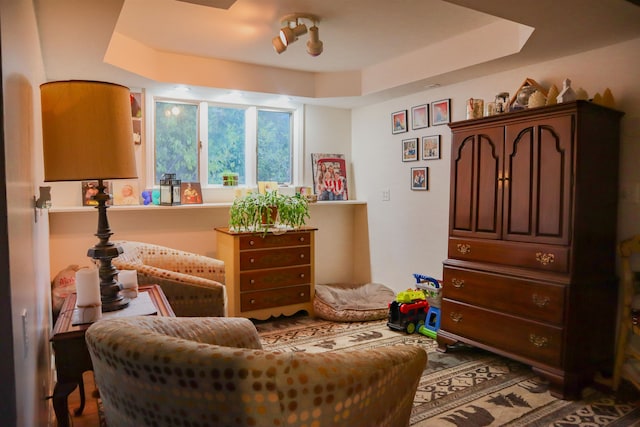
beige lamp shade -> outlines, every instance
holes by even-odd
[[[75,181],[93,179],[126,179],[137,178],[131,114],[130,93],[128,88],[117,84],[91,81],[60,81],[41,84],[44,169],[45,181]]]

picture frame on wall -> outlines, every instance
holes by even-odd
[[[418,129],[425,128],[429,126],[429,104],[423,104],[421,105],[415,106],[411,108],[412,126],[412,130]]]
[[[411,167],[411,190],[420,191],[428,191],[428,167]]]
[[[407,120],[408,122],[407,114],[407,110],[403,110],[392,113],[391,119],[392,129],[392,134],[396,134],[403,133],[408,131],[408,127]]]
[[[440,159],[440,135],[432,135],[430,136],[423,136],[421,143],[422,160],[431,160]]]
[[[442,125],[450,123],[450,99],[444,99],[431,103],[431,113],[432,125]]]
[[[402,140],[402,161],[405,162],[418,161],[418,138],[411,138]]]

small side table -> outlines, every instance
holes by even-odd
[[[75,415],[80,415],[84,409],[85,401],[84,385],[82,376],[84,372],[93,369],[90,357],[85,340],[85,332],[91,324],[73,325],[72,318],[76,303],[76,294],[74,293],[65,299],[58,318],[55,324],[51,340],[55,355],[55,362],[57,381],[53,393],[53,406],[59,427],[69,427],[68,396],[75,388],[79,386],[81,404],[79,408],[74,411]],[[157,309],[157,316],[176,317],[162,290],[159,285],[146,285],[139,288],[139,292],[147,292]]]

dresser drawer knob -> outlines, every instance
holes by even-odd
[[[452,278],[452,286],[459,289],[464,288],[464,280],[455,278]]]
[[[555,259],[555,255],[552,253],[547,253],[537,252],[536,255],[536,261],[537,261],[543,265],[546,265],[554,263]]]
[[[541,308],[548,306],[550,299],[549,297],[539,295],[534,293],[532,296],[532,300],[535,305]]]
[[[299,240],[300,242],[304,242],[305,240],[306,239],[302,236],[298,238],[300,239]]]
[[[251,284],[255,284],[255,280],[254,279],[250,279],[249,283]]]
[[[458,323],[462,321],[463,317],[462,313],[456,312],[451,312],[450,314],[450,318],[451,318],[453,322]]]
[[[299,276],[300,278],[304,278],[305,276],[304,272],[303,274],[302,272]]]
[[[305,293],[304,292],[300,292],[299,296],[302,297],[306,296],[305,295]]]
[[[470,253],[471,251],[471,246],[468,244],[464,244],[461,243],[457,244],[457,251],[460,253],[464,255]]]
[[[250,304],[255,304],[256,302],[256,300],[254,299],[250,299]]]
[[[249,243],[250,246],[254,246],[255,245],[255,241],[254,240],[250,240]]]
[[[541,348],[548,347],[549,343],[549,342],[548,338],[531,333],[529,336],[529,341],[536,347]]]
[[[254,258],[250,258],[250,263],[254,263],[255,261],[255,259]]]
[[[305,255],[304,254],[300,254],[300,258],[303,259],[305,258]]]

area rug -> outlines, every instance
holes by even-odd
[[[640,396],[630,391],[616,395],[594,388],[585,389],[581,401],[564,401],[551,396],[546,382],[531,371],[530,367],[473,347],[461,346],[446,353],[436,352],[436,341],[418,333],[410,335],[389,329],[384,321],[340,323],[310,318],[306,316],[294,316],[255,322],[265,349],[284,351],[316,353],[330,351],[348,351],[401,344],[419,345],[428,352],[429,362],[418,387],[411,418],[411,427],[435,426],[478,427],[482,426],[537,427],[547,426],[562,427],[576,426],[585,427],[607,426],[616,427],[640,425]]]

